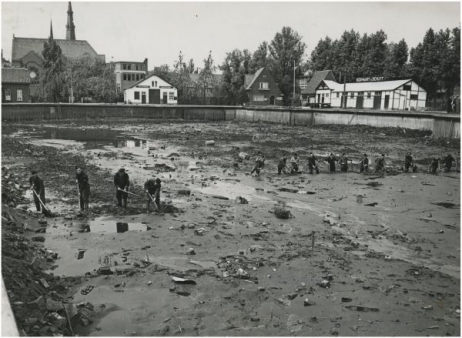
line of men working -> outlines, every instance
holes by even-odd
[[[122,208],[126,208],[128,196],[129,194],[139,196],[128,191],[130,184],[129,175],[125,172],[125,168],[120,168],[114,177],[114,185],[116,189],[116,193],[117,205]],[[29,179],[30,187],[33,192],[34,201],[37,211],[44,214],[48,211],[45,202],[45,186],[42,178],[39,177],[37,171],[33,170]],[[79,206],[81,211],[88,211],[89,207],[90,188],[89,179],[82,167],[76,166],[76,181],[79,198]],[[147,195],[147,210],[150,212],[152,202],[156,210],[160,211],[160,203],[161,181],[159,178],[155,179],[151,178],[146,181],[144,185],[144,189]]]
[[[330,172],[336,172],[336,161],[340,166],[340,172],[346,172],[349,170],[349,166],[348,162],[353,162],[344,153],[339,159],[332,153],[325,159],[319,159],[311,152],[307,158],[309,173],[313,175],[313,172],[319,173],[319,163],[327,163]],[[285,156],[278,162],[278,174],[285,173],[290,173],[292,174],[299,173],[300,159],[296,153],[293,153],[290,162],[290,169],[287,165],[287,157]],[[440,163],[444,165],[443,170],[446,172],[450,172],[454,161],[457,165],[457,161],[449,154],[441,160],[434,158],[431,163],[429,169],[429,173],[436,173]],[[404,172],[408,172],[411,168],[413,172],[417,172],[417,165],[415,164],[411,153],[407,153],[404,162]],[[375,173],[384,173],[386,166],[386,162],[385,155],[381,154],[375,161]],[[359,169],[360,173],[369,173],[370,162],[366,153],[359,161]],[[251,173],[252,174],[258,166],[264,156],[259,152],[257,156],[255,166]],[[264,167],[261,165],[260,169]],[[257,172],[259,175],[259,170]]]

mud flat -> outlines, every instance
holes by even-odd
[[[456,170],[431,176],[426,171],[431,159],[450,153],[459,160],[459,141],[435,139],[428,133],[394,128],[375,128],[364,126],[326,126],[313,128],[291,127],[260,123],[178,123],[131,120],[106,123],[75,122],[56,125],[3,125],[2,159],[4,170],[16,175],[16,201],[2,198],[4,211],[13,210],[23,216],[16,226],[27,240],[36,237],[41,216],[33,211],[32,195],[26,191],[29,169],[39,169],[47,187],[47,202],[56,217],[48,218],[43,240],[35,245],[58,255],[40,267],[51,280],[69,280],[67,289],[59,289],[68,304],[75,304],[81,313],[79,319],[67,324],[68,333],[97,336],[202,335],[225,336],[425,336],[460,336],[460,173]],[[351,172],[330,174],[324,164],[319,175],[308,175],[306,157],[310,152],[323,156],[346,153],[352,159]],[[141,196],[129,198],[129,209],[121,210],[116,207],[112,179],[119,166],[125,166],[133,183],[130,191]],[[161,199],[166,207],[166,213],[146,213],[142,185],[150,177],[160,177],[163,183]],[[78,164],[85,166],[91,185],[90,214],[79,214],[73,167]],[[358,160],[367,152],[372,160],[379,154],[386,153],[388,171],[385,176],[358,174]],[[277,164],[282,155],[296,151],[302,158],[301,175],[277,175]],[[259,178],[249,176],[258,149],[266,155],[266,164]],[[412,152],[419,169],[416,173],[404,173],[401,168],[407,151]],[[19,325],[28,335],[36,334],[46,324],[27,325],[21,320]],[[117,234],[117,222],[128,223],[128,231]],[[286,211],[290,218],[277,218],[277,207]],[[14,303],[20,295],[17,287],[9,301]],[[251,153],[251,160],[241,160],[240,152]],[[46,297],[54,290],[45,288],[40,291]],[[16,272],[8,265],[8,275]],[[212,139],[214,146],[205,146]]]

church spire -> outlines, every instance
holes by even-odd
[[[68,18],[66,28],[66,40],[76,40],[75,33],[75,26],[73,22],[73,13],[71,3],[69,0],[68,12],[67,10],[68,16]]]
[[[49,37],[52,41],[53,39],[53,31],[52,22],[50,19],[50,35]]]

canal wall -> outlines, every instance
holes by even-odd
[[[460,138],[460,116],[441,113],[429,112],[386,111],[340,109],[292,109],[281,107],[267,108],[261,107],[211,106],[181,105],[121,105],[99,104],[63,104],[41,103],[10,103],[2,105],[2,121],[21,122],[78,119],[133,118],[195,121],[231,121],[266,122],[297,126],[310,126],[327,124],[346,125],[366,125],[378,127],[398,127],[421,130],[431,130],[435,137]]]

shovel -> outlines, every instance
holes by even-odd
[[[117,190],[118,190],[131,195],[138,196],[139,198],[139,195],[129,192],[118,187],[117,186]]]
[[[36,189],[32,189],[34,193],[38,199],[42,207],[45,211],[44,215],[45,214],[47,216],[51,215],[51,212],[50,211],[45,205],[42,201],[39,196],[35,190]]]
[[[160,210],[157,204],[151,194],[147,193],[147,194],[150,198],[154,204],[156,208],[156,210],[160,211]]]

